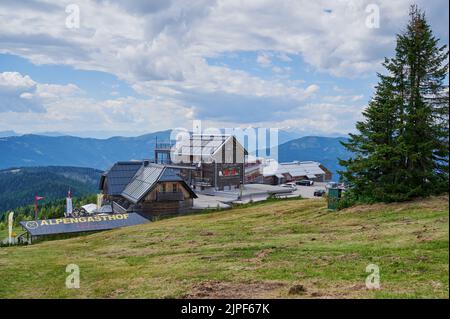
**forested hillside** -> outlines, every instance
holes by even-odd
[[[43,196],[45,199],[41,204],[66,197],[69,188],[74,197],[83,197],[88,195],[97,193],[98,183],[101,172],[102,171],[90,168],[68,167],[37,167],[17,168],[4,170],[0,170],[0,215],[7,210],[13,209],[17,207],[33,204],[35,195]]]

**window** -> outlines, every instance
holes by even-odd
[[[160,191],[162,192],[166,192],[166,187],[165,183],[162,183],[161,186]]]
[[[178,188],[176,183],[175,183],[173,184],[172,185],[172,192],[175,193],[178,191]]]

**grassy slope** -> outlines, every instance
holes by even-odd
[[[0,241],[7,238],[9,233],[7,224],[1,229],[0,230]],[[14,228],[13,226],[13,234],[15,231],[16,235],[19,235],[25,232],[19,225],[19,227],[15,226]]]
[[[250,207],[199,215],[180,217],[132,227],[64,240],[43,242],[32,246],[0,249],[0,297],[202,297],[337,297],[341,298],[402,297],[449,297],[449,244],[449,219],[448,196],[444,196],[405,204],[361,206],[337,213],[327,212],[323,200],[292,200],[260,204]],[[371,263],[378,264],[381,272],[381,290],[371,292],[365,288],[366,266]],[[81,289],[65,289],[65,266],[70,263],[79,264],[81,271]],[[306,291],[296,295],[289,295],[289,289],[296,284],[304,285]]]

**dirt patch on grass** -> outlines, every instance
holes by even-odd
[[[302,285],[293,285],[289,290],[288,294],[291,295],[302,295],[306,293],[307,289]]]
[[[324,287],[317,287],[314,282],[308,282],[294,285],[281,282],[273,281],[243,282],[239,283],[218,281],[204,281],[193,285],[190,292],[182,296],[182,298],[189,299],[203,299],[246,298],[253,299],[278,298],[282,297],[286,298],[318,298],[322,299],[337,298],[362,298],[367,297],[369,292],[363,283],[346,283],[338,286],[328,285]]]
[[[204,281],[194,285],[189,293],[182,297],[185,298],[210,298],[214,299],[235,298],[271,298],[279,296],[278,291],[286,284],[279,282],[268,281],[258,282],[236,283],[232,282],[214,281]]]
[[[267,255],[273,251],[273,249],[264,249],[262,250],[257,252],[253,258],[246,259],[247,262],[254,263],[258,263],[262,262]]]
[[[213,232],[209,231],[202,231],[201,233],[200,231],[200,236],[213,236],[214,234]]]
[[[327,285],[322,287],[318,287],[316,283],[312,282],[307,282],[304,284],[298,284],[290,287],[287,294],[289,298],[324,299],[339,299],[362,298],[367,297],[369,292],[365,286],[365,284],[357,283],[347,283],[339,285]]]

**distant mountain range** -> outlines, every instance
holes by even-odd
[[[321,163],[333,173],[333,180],[338,180],[339,178],[337,171],[342,169],[338,162],[338,159],[345,159],[349,158],[350,154],[343,146],[341,142],[348,140],[344,137],[333,138],[329,137],[307,136],[286,142],[278,146],[278,149],[268,149],[257,154],[260,156],[274,158],[277,156],[278,162],[305,161],[316,161]]]
[[[0,217],[2,212],[21,206],[33,204],[35,195],[43,196],[46,202],[66,197],[69,188],[73,196],[78,197],[94,194],[98,192],[98,183],[101,172],[102,171],[90,168],[68,167],[59,166],[55,167],[36,167],[16,168],[4,170],[0,170]]]
[[[114,136],[135,136],[128,132],[125,134],[118,134],[112,135],[111,132],[105,131],[93,131],[71,132],[65,132],[50,131],[46,132],[33,133],[32,135],[46,136],[51,137],[68,137],[68,136],[84,138],[105,139],[110,138]],[[278,132],[278,145],[291,140],[298,138],[303,135],[299,133],[294,131],[280,130]],[[7,130],[5,131],[0,131],[0,138],[4,137],[21,136],[31,134],[21,134],[16,132],[12,130]],[[151,134],[142,134],[144,136]]]
[[[334,138],[326,137],[307,136],[309,137],[304,137],[290,141],[279,146],[278,151],[279,162],[300,161],[306,161],[310,160],[320,162],[333,173],[333,180],[337,180],[339,177],[335,171],[342,169],[342,168],[338,163],[338,159],[346,159],[350,157],[350,153],[342,146],[341,141],[347,141],[347,139],[343,137]]]
[[[152,159],[154,156],[154,151],[156,140],[163,141],[169,141],[171,130],[167,130],[134,137],[113,137],[106,139],[85,138],[72,136],[54,135],[56,136],[28,134],[24,135],[0,136],[0,169],[13,167],[32,166],[46,166],[53,165],[87,167],[91,167],[101,169],[106,169],[115,162],[120,160],[141,159]],[[298,133],[294,133],[285,131],[279,131],[279,138],[278,143],[280,144],[292,139],[298,137]]]
[[[0,131],[0,138],[5,137],[16,136],[20,135],[18,134],[14,131]]]
[[[163,141],[169,141],[171,131],[167,130],[134,137],[113,137],[106,139],[85,138],[69,136],[26,135],[5,137],[0,137],[0,169],[14,167],[45,166],[66,166],[89,167],[104,170],[117,161],[136,159],[153,159],[156,140]],[[313,160],[321,162],[334,173],[340,168],[337,158],[346,158],[350,155],[339,142],[346,139],[342,137],[337,138],[309,136],[298,138],[298,133],[289,132],[280,130],[279,135],[278,158],[280,162]]]
[[[90,167],[104,170],[117,161],[134,159],[153,158],[156,139],[163,140],[168,140],[170,137],[170,130],[143,135],[136,137],[114,137],[106,139],[83,138],[70,136],[51,136],[33,135],[33,134],[0,138],[0,169],[4,168],[30,166],[48,166],[53,165],[66,166]]]

